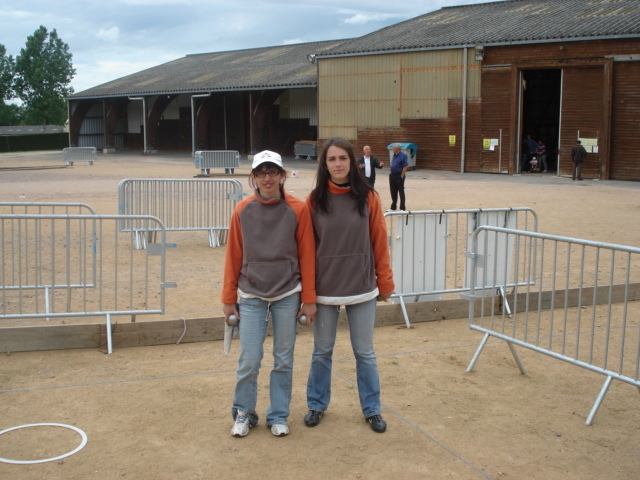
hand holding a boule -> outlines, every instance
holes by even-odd
[[[304,315],[307,320],[305,325],[308,327],[312,324],[315,315],[317,311],[316,303],[303,303],[299,312],[297,316],[298,319]]]
[[[229,316],[234,315],[236,319],[236,323],[239,318],[240,318],[237,306],[237,304],[233,303],[235,304],[223,304],[223,311],[225,319],[225,323],[228,325],[231,325]]]

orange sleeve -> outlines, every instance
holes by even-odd
[[[382,209],[381,203],[377,193],[374,191],[369,194],[368,201],[370,211],[369,222],[370,234],[375,260],[375,270],[378,289],[382,293],[389,293],[393,291],[395,287],[393,279],[393,273],[390,264],[390,259],[387,235],[386,223]]]
[[[315,239],[310,211],[306,202],[301,201],[297,201],[293,206],[295,212],[298,219],[298,225],[296,233],[296,237],[298,248],[298,254],[301,276],[302,287],[301,300],[304,303],[316,303],[315,279],[316,271],[316,250]]]
[[[239,214],[248,202],[244,201],[239,204],[233,212],[229,229],[224,268],[223,285],[221,300],[225,304],[235,304],[237,301],[237,296],[238,280],[242,266],[243,256],[243,244],[241,226],[239,218]]]

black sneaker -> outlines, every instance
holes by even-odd
[[[370,425],[373,431],[380,433],[385,433],[387,425],[381,416],[381,415],[377,414],[366,418],[366,420]]]
[[[313,427],[317,426],[320,422],[320,421],[324,414],[324,412],[312,410],[309,410],[307,414],[305,415],[304,420],[305,425],[309,427]]]

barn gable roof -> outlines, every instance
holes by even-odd
[[[313,87],[317,86],[317,67],[309,62],[307,56],[338,46],[343,40],[317,42],[211,53],[194,54],[114,80],[72,95],[68,99],[98,98],[121,96],[165,94],[264,89]]]
[[[447,7],[382,29],[355,39],[326,41],[221,52],[194,54],[114,80],[72,95],[68,99],[97,98],[165,94],[314,87],[318,86],[317,66],[309,62],[309,55],[320,57],[369,54],[481,45],[490,46],[558,41],[591,40],[621,38],[640,38],[640,0],[507,0],[480,4]]]
[[[482,44],[486,46],[561,41],[640,37],[640,0],[509,0],[505,1],[448,7],[387,27],[367,35],[344,42],[330,50],[318,53],[319,57],[325,56],[380,53],[395,51],[449,48]]]

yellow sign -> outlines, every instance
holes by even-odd
[[[483,138],[483,149],[485,150],[489,150],[491,145],[491,139],[489,139],[485,138],[484,140]]]
[[[594,153],[598,153],[598,139],[596,138],[580,138],[581,143],[587,152]]]
[[[449,135],[449,146],[455,146],[456,144],[456,135]]]

